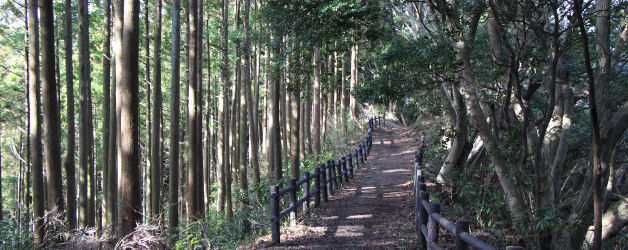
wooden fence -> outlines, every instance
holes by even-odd
[[[413,189],[414,191],[414,211],[418,236],[419,249],[443,249],[438,245],[439,237],[439,227],[441,226],[448,231],[455,235],[455,249],[458,250],[468,249],[472,247],[476,249],[487,250],[497,249],[476,238],[469,233],[470,220],[459,220],[453,223],[446,219],[440,214],[441,208],[439,203],[432,203],[429,199],[430,193],[426,191],[425,177],[423,174],[423,161],[425,145],[425,136],[421,135],[420,148],[414,159]],[[523,247],[515,246],[507,246],[506,250],[523,250]]]
[[[319,205],[321,201],[321,195],[323,202],[328,202],[329,198],[329,194],[333,194],[334,190],[340,188],[343,182],[348,182],[350,177],[354,177],[354,169],[357,170],[358,166],[365,163],[372,147],[372,133],[373,129],[386,123],[383,116],[377,116],[369,119],[368,124],[368,132],[366,136],[356,148],[353,152],[336,160],[327,160],[326,163],[316,167],[314,173],[305,172],[304,176],[301,180],[291,179],[286,187],[279,190],[279,185],[274,185],[270,187],[271,204],[271,221],[272,243],[276,244],[280,244],[280,226],[281,218],[289,214],[291,225],[295,225],[298,207],[302,207],[302,212],[307,213],[310,206],[310,200],[313,196],[315,207]],[[281,197],[288,192],[289,202],[289,207],[282,211],[280,206]],[[304,197],[297,199],[297,192],[300,188]],[[313,190],[310,190],[310,183],[314,181]]]

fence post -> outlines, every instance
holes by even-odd
[[[350,153],[347,157],[349,167],[350,167],[352,174],[353,176],[353,169],[354,167],[352,163],[353,155],[351,154]],[[357,166],[356,167],[357,169]]]
[[[279,244],[280,242],[280,222],[279,211],[280,213],[279,202],[280,198],[278,194],[278,186],[276,185],[271,185],[270,189],[271,201],[271,223],[272,239],[272,243],[275,244]]]
[[[322,191],[320,187],[320,167],[316,167],[315,170],[315,182],[314,186],[315,188],[314,193],[315,191],[314,202],[314,206],[317,207],[319,206],[320,202],[321,191]]]
[[[361,149],[362,153],[361,162],[363,164],[365,163],[366,153],[366,147],[364,139],[361,144]]]
[[[333,190],[334,190],[333,176],[333,172],[330,165],[329,160],[327,160],[325,167],[326,176],[326,180],[325,185],[327,185],[327,188],[328,194],[332,195],[334,194]],[[328,201],[327,194],[325,199],[326,203]]]
[[[297,194],[296,179],[291,179],[289,183],[290,190],[289,195],[289,199],[290,209],[293,209],[290,213],[290,226],[292,227],[296,226],[296,222],[297,206],[296,208],[297,200]]]
[[[422,183],[417,183],[416,187],[415,188],[415,192],[417,192],[417,197],[415,200],[415,219],[417,231],[419,232],[419,237],[422,238],[421,235],[421,225],[427,224],[427,221],[424,221],[422,215],[421,211],[422,207],[421,201],[423,200],[420,195],[421,192],[425,192],[426,188],[426,184]],[[429,197],[429,192],[427,197],[428,199]]]
[[[349,182],[349,171],[346,165],[346,160],[344,156],[342,157],[341,158],[341,164],[340,164],[344,173],[345,178],[345,182]]]
[[[423,191],[419,191],[419,222],[420,222],[418,226],[419,240],[419,249],[427,249],[427,238],[423,235],[421,227],[424,225],[428,226],[427,225],[428,217],[428,212],[422,205],[422,201],[424,200],[429,201],[429,192]]]
[[[454,235],[455,233],[455,249],[458,250],[466,250],[469,248],[467,243],[460,238],[460,234],[463,232],[469,232],[469,227],[470,221],[466,220],[458,220],[456,223],[455,230]]]
[[[356,163],[358,166],[360,162],[359,159],[360,159],[359,148],[356,148],[354,152],[356,160],[355,164]]]
[[[435,213],[439,213],[440,215],[440,204],[436,203],[431,203],[430,206],[428,225],[428,241],[427,239],[428,246],[432,244],[432,242],[437,244],[438,243],[439,231],[439,226],[438,222],[435,221],[431,215]]]
[[[336,160],[332,160],[332,161],[334,164],[338,174],[337,173],[337,178],[338,178],[340,183],[342,184],[343,182],[343,175],[342,171],[341,160],[335,161]]]
[[[321,182],[319,187],[322,191],[323,200],[324,202],[328,202],[328,198],[327,179],[327,171],[324,164],[321,164],[319,167],[319,174],[320,180]]]
[[[303,195],[305,199],[303,203],[303,214],[308,213],[309,204],[310,194],[310,172],[306,171],[305,174],[306,181],[305,181],[304,185],[305,185],[302,189]]]
[[[349,171],[351,177],[353,178],[354,176],[354,171],[353,166],[349,163],[351,163],[350,158],[351,157],[346,157],[345,159],[345,163],[344,163],[346,167]]]

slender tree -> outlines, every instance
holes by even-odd
[[[152,132],[151,151],[151,162],[152,162],[150,174],[151,179],[150,196],[151,201],[150,214],[153,220],[160,215],[161,206],[160,202],[161,198],[161,194],[160,189],[162,184],[161,169],[161,153],[161,118],[162,104],[161,81],[161,8],[162,10],[161,0],[155,0],[155,11],[154,15],[156,19],[154,38],[154,53],[153,102]]]
[[[40,85],[39,74],[39,32],[38,11],[38,0],[32,0],[28,2],[28,16],[31,17],[28,21],[29,45],[29,92],[28,96],[29,100],[29,144],[32,183],[33,195],[32,199],[33,205],[33,215],[35,244],[42,244],[45,237],[44,223],[44,202],[42,164],[42,154],[41,107]]]
[[[248,195],[248,177],[247,164],[249,145],[248,146],[249,126],[247,125],[249,110],[251,107],[249,102],[251,81],[250,72],[250,44],[248,34],[248,20],[250,5],[250,0],[244,0],[244,33],[243,56],[244,63],[243,76],[240,96],[240,107],[241,105],[239,132],[239,146],[240,154],[239,152],[240,189],[242,196],[242,210],[247,211],[249,206]],[[244,230],[248,232],[250,226],[247,219],[245,221]]]
[[[281,142],[279,121],[280,117],[279,117],[280,87],[281,68],[280,53],[280,47],[282,35],[274,33],[272,39],[272,52],[273,64],[270,83],[271,97],[270,96],[271,104],[270,110],[271,112],[271,118],[269,123],[270,137],[271,140],[270,147],[271,162],[274,170],[274,176],[277,181],[281,180],[282,176]]]
[[[189,63],[188,90],[188,105],[187,112],[189,136],[187,138],[188,147],[187,164],[188,168],[187,175],[187,187],[188,193],[187,197],[188,207],[188,220],[196,220],[201,218],[200,200],[198,198],[198,180],[196,177],[199,165],[198,160],[200,151],[199,142],[197,122],[201,115],[197,113],[200,101],[198,97],[199,89],[198,90],[197,71],[198,55],[196,51],[198,47],[196,36],[198,31],[198,17],[197,0],[191,0],[189,4],[189,9],[188,13],[189,23],[188,56]]]
[[[358,69],[358,54],[359,52],[357,43],[354,43],[351,47],[351,72],[350,91],[349,95],[350,101],[350,110],[351,118],[355,121],[357,121],[359,108],[358,110],[357,98],[351,93],[355,91],[357,86],[359,74]]]
[[[222,98],[220,98],[219,109],[218,144],[217,151],[217,178],[218,185],[217,196],[218,200],[217,205],[217,209],[219,212],[223,212],[225,207],[225,199],[227,187],[228,159],[228,132],[227,128],[229,108],[229,96],[228,92],[229,86],[228,64],[229,66],[228,45],[228,0],[223,0],[221,5],[222,11],[221,40],[221,54],[222,60],[221,71],[222,93]]]
[[[64,29],[65,61],[66,93],[67,104],[66,108],[68,123],[66,160],[65,158],[64,166],[66,173],[66,186],[67,206],[66,216],[68,229],[76,229],[76,191],[75,168],[75,123],[74,100],[74,79],[72,59],[72,11],[71,0],[65,0],[65,31]],[[108,78],[104,78],[103,89],[107,85]],[[107,51],[109,46],[105,46],[105,55],[108,55]],[[108,61],[108,56],[105,56],[104,61]],[[105,38],[105,44],[107,44],[108,38]],[[109,131],[103,129],[103,134]],[[107,166],[107,161],[105,161],[103,166]],[[104,102],[110,99],[105,97]],[[108,66],[103,69],[108,71]],[[106,8],[106,16],[107,14],[107,6]],[[104,93],[108,93],[107,89]]]
[[[64,203],[62,185],[61,146],[60,139],[61,134],[59,112],[59,106],[57,98],[57,86],[55,78],[55,60],[53,14],[53,5],[52,0],[45,0],[41,2],[40,11],[41,38],[42,80],[41,91],[43,92],[42,101],[43,108],[44,134],[46,139],[44,143],[44,152],[46,168],[46,177],[48,202],[48,208],[52,215],[57,216],[62,215],[64,208]]]
[[[258,69],[256,66],[254,85],[255,97],[251,92],[251,69],[250,32],[249,16],[250,10],[250,0],[245,0],[244,25],[243,36],[245,60],[244,83],[246,89],[247,108],[249,116],[249,131],[250,137],[248,141],[250,157],[249,162],[253,172],[253,187],[257,189],[260,182],[258,146],[257,121],[258,120],[257,113],[258,92],[259,90],[257,76]],[[259,55],[257,52],[255,56],[257,66],[259,61]],[[259,44],[258,46],[255,48],[259,48]]]
[[[346,82],[346,76],[347,68],[345,54],[341,55],[341,65],[342,69],[341,76],[341,112],[342,128],[344,133],[346,134],[347,132],[347,115],[346,113],[349,107],[349,90],[347,89]]]
[[[314,156],[315,160],[321,153],[321,105],[321,84],[320,80],[321,74],[321,55],[320,46],[315,46],[314,51],[314,58],[313,73],[314,77],[313,86],[313,108],[314,116],[312,121],[313,125]]]
[[[598,111],[596,99],[595,76],[590,62],[591,58],[589,50],[588,37],[582,15],[582,0],[576,0],[574,7],[575,15],[577,19],[580,32],[580,36],[584,53],[585,68],[587,76],[589,96],[590,118],[592,124],[593,136],[592,140],[593,156],[593,165],[594,171],[593,180],[594,198],[593,196],[594,216],[594,230],[592,242],[592,249],[597,250],[602,249],[602,216],[603,210],[602,206],[601,184],[600,143],[600,129],[598,117]],[[607,12],[606,16],[602,13],[598,19],[597,28],[605,29],[608,34],[608,28],[604,19],[609,19]],[[610,0],[598,1],[598,10],[606,13],[610,5]],[[609,63],[606,61],[602,61],[603,63],[600,68],[611,65],[603,65]],[[604,35],[598,38],[604,39]],[[604,57],[603,53],[600,57]]]
[[[88,104],[89,80],[89,70],[90,65],[89,54],[89,17],[87,13],[88,7],[88,0],[79,0],[79,69],[79,114],[80,112],[79,131],[80,136],[79,145],[79,201],[80,205],[79,214],[79,221],[83,227],[90,226],[88,222],[90,220],[88,200],[88,188],[89,144],[90,140],[89,125],[90,122],[88,114]]]
[[[116,62],[120,63],[120,72],[115,72],[120,76],[116,85],[116,107],[119,111],[120,121],[117,129],[120,140],[118,146],[118,156],[121,170],[118,190],[120,197],[120,212],[122,224],[122,233],[126,234],[131,232],[141,220],[141,197],[139,192],[140,188],[139,141],[139,98],[138,91],[139,87],[138,76],[139,24],[139,1],[124,0],[123,12],[122,41],[120,57],[116,57]],[[122,0],[114,1],[120,5]]]
[[[171,236],[176,240],[178,223],[179,219],[178,214],[178,204],[179,194],[178,190],[179,182],[179,119],[180,73],[180,0],[173,0],[172,5],[172,39],[171,54],[172,62],[170,90],[171,99],[170,104],[171,119],[170,120],[170,137],[169,160],[170,166],[169,175],[170,173],[169,182],[169,227]]]

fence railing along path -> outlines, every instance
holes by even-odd
[[[373,129],[385,124],[385,120],[383,116],[377,116],[369,119],[368,124],[368,131],[366,136],[352,152],[336,160],[327,160],[326,163],[316,167],[314,173],[305,172],[303,178],[299,180],[293,179],[290,180],[287,187],[280,189],[278,184],[270,187],[271,205],[271,220],[272,244],[280,244],[280,232],[281,218],[289,215],[291,225],[296,225],[297,208],[301,207],[302,213],[308,213],[310,206],[310,199],[314,198],[314,207],[320,206],[321,200],[324,202],[329,202],[329,194],[333,194],[335,189],[339,189],[343,182],[348,182],[350,178],[354,177],[354,172],[360,164],[364,165],[372,148],[372,135]],[[281,211],[281,197],[288,193],[289,203],[289,207]],[[303,197],[297,199],[297,194],[298,190],[302,190]],[[313,190],[309,189],[313,180]]]
[[[426,189],[425,177],[423,174],[423,161],[425,145],[425,137],[423,133],[420,141],[419,152],[415,155],[414,162],[413,182],[414,204],[414,209],[416,228],[418,235],[418,244],[419,249],[443,249],[439,245],[439,227],[441,226],[446,230],[454,234],[455,238],[455,249],[458,250],[468,249],[472,247],[476,249],[487,250],[492,250],[497,249],[469,234],[469,229],[470,221],[462,219],[453,223],[445,218],[440,214],[441,208],[439,203],[430,202],[430,194]],[[518,246],[507,246],[506,250],[522,250],[525,248]]]

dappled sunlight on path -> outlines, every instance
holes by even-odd
[[[281,246],[265,246],[269,249],[393,249],[397,248],[414,249],[416,245],[416,234],[413,228],[411,174],[413,154],[417,149],[415,136],[407,129],[391,121],[387,121],[386,126],[378,129],[373,133],[373,148],[366,167],[360,167],[356,172],[356,178],[352,179],[330,197],[330,202],[321,204],[319,208],[314,209],[311,214],[302,216],[302,222],[298,226],[284,229],[281,235]]]

